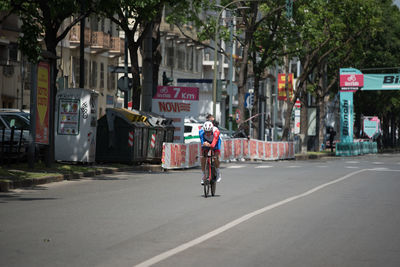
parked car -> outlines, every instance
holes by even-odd
[[[29,146],[29,134],[30,126],[29,119],[25,115],[25,112],[10,110],[2,110],[0,113],[0,151],[6,153],[10,153],[15,154],[22,153],[22,158],[26,153]],[[21,115],[22,112],[24,115]]]
[[[30,142],[30,113],[26,111],[22,111],[17,109],[0,109],[0,152],[6,153],[10,152],[15,154],[19,146],[19,142],[21,138],[21,148],[20,153],[22,153],[21,158],[26,156],[29,148]],[[35,144],[35,154],[42,158],[46,146],[41,144]],[[13,138],[12,151],[10,151],[10,142],[12,130],[13,125],[14,127],[14,134]],[[22,139],[21,136],[21,130],[22,132]],[[3,136],[3,131],[4,133],[4,139]]]
[[[202,127],[204,122],[203,123],[197,122],[185,122],[184,125],[184,137],[185,143],[198,142],[200,142],[199,131]],[[219,126],[218,125],[218,130],[219,128],[221,134],[220,135],[222,139],[226,139],[231,138],[231,136],[226,128]]]

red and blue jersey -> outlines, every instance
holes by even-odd
[[[212,148],[215,150],[220,150],[221,146],[221,143],[220,132],[218,128],[214,126],[212,131],[210,132],[205,132],[203,128],[201,128],[199,132],[199,136],[201,141],[201,146],[206,141],[211,144],[211,148]]]

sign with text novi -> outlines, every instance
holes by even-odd
[[[199,113],[198,103],[199,101],[199,88],[195,87],[164,86],[158,86],[157,91],[153,98],[152,102],[153,112],[164,116],[173,120],[173,124],[175,128],[174,135],[174,142],[180,143],[184,143],[184,121],[185,117],[198,117]]]

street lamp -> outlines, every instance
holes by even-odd
[[[225,10],[231,5],[236,3],[250,1],[254,2],[258,2],[261,0],[236,0],[229,3],[224,6],[221,6],[221,10],[218,14],[216,21],[215,39],[214,48],[214,65],[213,86],[213,115],[215,119],[216,117],[216,112],[217,92],[217,68],[218,48],[219,28],[219,21],[222,14],[224,10]],[[248,7],[244,7],[242,8],[246,8]]]

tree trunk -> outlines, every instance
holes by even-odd
[[[134,39],[134,32],[124,32],[126,33],[126,37],[124,38],[128,38],[128,46],[130,58],[131,67],[132,81],[132,108],[138,110],[140,109],[141,86],[140,74],[139,69],[138,56],[139,46],[139,42],[135,42]]]

